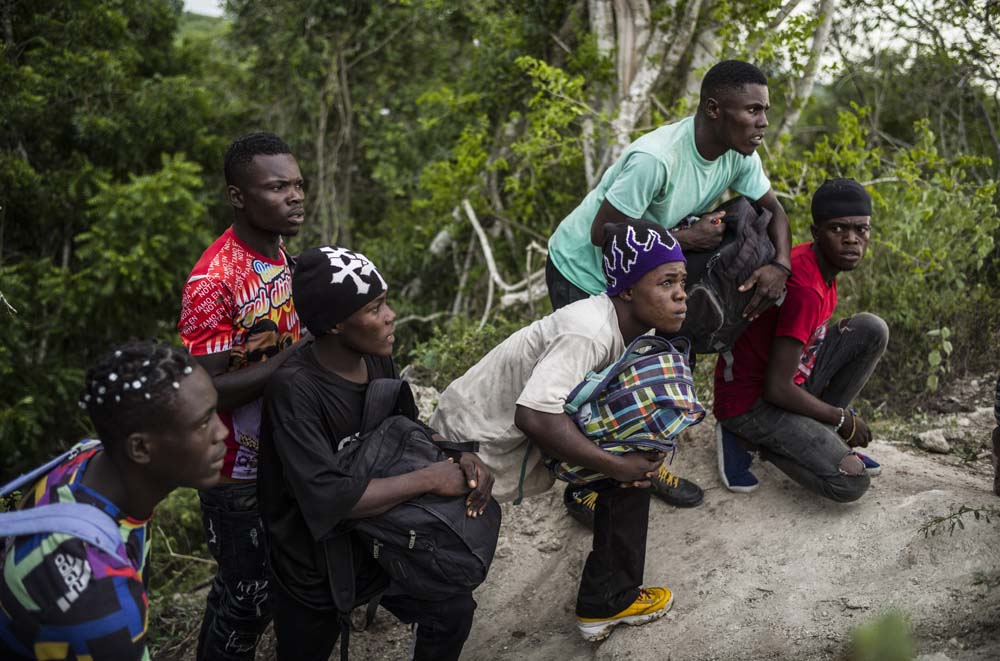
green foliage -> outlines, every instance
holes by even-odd
[[[840,303],[837,313],[846,316],[866,309],[883,317],[890,326],[890,347],[876,375],[876,389],[911,397],[936,384],[949,367],[966,363],[983,341],[983,329],[996,327],[1000,312],[994,292],[996,283],[985,268],[1000,226],[996,205],[997,182],[978,183],[971,173],[982,163],[978,157],[940,155],[935,136],[925,121],[913,127],[918,139],[910,148],[869,147],[868,109],[856,107],[839,113],[837,132],[822,137],[799,157],[787,157],[767,163],[775,188],[789,195],[782,201],[792,220],[795,240],[807,240],[810,195],[825,178],[848,176],[867,184],[873,198],[872,237],[867,258],[857,270],[838,276]],[[947,327],[948,334],[928,332]]]
[[[186,591],[202,583],[214,574],[215,563],[208,552],[197,490],[190,489],[177,489],[157,506],[154,519],[155,537],[151,558],[157,570],[150,575],[150,593],[153,598],[162,595],[169,596],[177,592]]]
[[[201,190],[200,167],[180,156],[164,156],[161,170],[116,184],[103,177],[96,182],[97,192],[88,199],[85,215],[90,227],[74,238],[72,263],[64,266],[47,259],[0,266],[5,296],[18,313],[2,312],[7,318],[7,331],[0,340],[0,401],[11,403],[0,409],[0,466],[6,471],[38,461],[88,432],[88,423],[76,405],[85,367],[112,344],[136,337],[175,339],[174,320],[179,303],[179,292],[190,266],[211,237],[205,225],[205,208],[199,198]]]
[[[88,423],[75,404],[85,368],[112,343],[135,337],[172,338],[181,285],[188,270],[214,234],[203,172],[216,170],[229,137],[227,104],[216,103],[213,88],[191,79],[210,51],[185,51],[174,42],[181,4],[172,0],[61,3],[42,1],[38,3],[4,3],[0,80],[6,93],[0,96],[0,235],[0,292],[11,307],[0,305],[6,328],[0,343],[0,474],[26,468],[88,433]]]
[[[953,506],[948,514],[941,516],[933,517],[919,527],[918,532],[923,534],[925,538],[936,535],[940,532],[947,530],[950,537],[956,529],[964,530],[965,526],[962,518],[971,515],[975,521],[992,522],[991,515],[996,518],[1000,518],[1000,506],[987,506],[973,507],[963,504],[961,505]]]
[[[151,569],[149,587],[151,622],[149,637],[152,658],[185,658],[193,646],[204,611],[205,601],[196,591],[206,586],[215,574],[216,564],[207,550],[197,491],[190,489],[177,489],[157,506],[153,522],[155,528],[150,563]]]
[[[874,621],[857,628],[853,631],[851,661],[909,661],[915,657],[915,652],[910,623],[902,612],[891,610],[881,615]]]
[[[948,360],[953,350],[953,346],[949,339],[951,335],[950,329],[946,327],[935,329],[928,331],[927,335],[941,339],[937,348],[932,349],[927,356],[929,371],[926,384],[928,389],[933,393],[937,390],[939,383],[939,375],[947,374],[950,370],[950,366]]]

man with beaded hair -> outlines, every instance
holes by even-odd
[[[767,233],[777,252],[773,263],[760,267],[740,287],[740,291],[755,290],[743,314],[748,320],[756,318],[782,295],[790,270],[790,234],[788,218],[763,171],[757,148],[762,144],[768,122],[769,97],[766,76],[756,67],[743,61],[727,60],[713,65],[702,81],[699,105],[695,115],[661,127],[636,139],[604,174],[600,182],[558,226],[550,240],[545,279],[554,309],[604,290],[600,259],[604,223],[644,219],[671,230],[687,256],[716,249],[723,237],[722,212],[708,212],[728,189],[753,200],[773,214]],[[673,475],[665,467],[653,481],[656,494],[671,505],[690,508],[703,502],[703,492],[696,484]],[[592,501],[586,490],[576,490],[566,502],[571,509]],[[688,302],[697,318],[700,314],[700,300]],[[702,274],[693,272],[691,285]]]
[[[94,447],[82,445],[25,491],[19,510],[56,503],[77,503],[95,507],[116,522],[123,543],[116,555],[127,557],[127,564],[85,541],[65,533],[41,533],[12,537],[2,556],[3,578],[0,582],[0,658],[117,660],[149,658],[146,633],[148,601],[146,592],[152,516],[155,506],[177,487],[209,488],[217,482],[225,451],[226,430],[216,413],[216,393],[208,374],[182,350],[151,342],[134,342],[116,348],[88,371],[81,406],[87,411],[102,442]]]
[[[850,405],[868,381],[888,343],[888,327],[880,317],[864,311],[827,326],[838,304],[837,275],[857,268],[863,260],[871,235],[871,196],[857,180],[840,178],[825,181],[814,193],[811,204],[813,241],[795,246],[792,250],[792,273],[783,305],[766,311],[745,330],[730,352],[720,354],[716,365],[714,411],[717,420],[716,434],[719,474],[728,490],[747,493],[756,489],[759,481],[749,470],[752,459],[749,448],[758,448],[762,456],[806,489],[837,502],[854,502],[870,487],[870,477],[881,472],[879,464],[856,449],[867,446],[872,436],[867,424]]]
[[[651,480],[659,475],[664,455],[640,452],[617,455],[606,452],[583,434],[563,408],[569,394],[591,371],[598,372],[615,362],[634,339],[655,329],[673,333],[681,327],[686,313],[686,259],[677,241],[662,226],[644,221],[601,226],[606,236],[603,253],[606,289],[599,294],[569,304],[511,335],[444,390],[429,424],[451,440],[478,440],[480,457],[496,478],[495,495],[499,501],[515,498],[522,473],[524,496],[546,492],[554,481],[545,459],[563,461],[602,473],[606,478],[592,483],[593,507],[569,511],[593,529],[593,546],[583,569],[576,598],[576,622],[583,637],[591,641],[602,640],[619,624],[643,624],[663,616],[672,605],[673,595],[667,587],[643,587]],[[534,444],[525,457],[526,440]]]
[[[226,455],[219,484],[200,493],[207,544],[219,566],[209,593],[198,644],[197,659],[226,660],[253,659],[258,640],[271,618],[266,571],[266,553],[263,531],[257,509],[256,484],[260,430],[261,395],[270,376],[290,354],[289,348],[300,340],[300,325],[291,294],[292,261],[283,248],[282,237],[296,235],[304,220],[304,180],[287,144],[272,133],[252,133],[235,140],[226,153],[224,166],[228,199],[235,213],[232,225],[199,258],[184,287],[178,328],[183,342],[197,362],[208,371],[219,394],[220,416],[229,430]]]

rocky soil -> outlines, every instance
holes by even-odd
[[[861,502],[838,505],[810,495],[768,463],[754,462],[761,487],[750,495],[725,491],[716,474],[712,418],[687,433],[671,469],[706,488],[705,503],[691,510],[673,508],[655,499],[651,509],[646,569],[647,584],[671,587],[676,601],[666,618],[642,627],[621,627],[602,643],[585,643],[577,634],[573,618],[577,582],[590,542],[590,534],[563,513],[560,486],[515,508],[507,503],[497,555],[487,582],[475,593],[480,608],[462,659],[552,660],[617,659],[645,660],[812,659],[847,658],[853,629],[894,608],[904,612],[911,625],[917,652],[927,661],[1000,659],[1000,516],[987,523],[968,513],[950,535],[948,520],[937,527],[937,534],[925,536],[920,527],[963,506],[1000,508],[1000,499],[993,494],[988,445],[993,426],[990,380],[971,380],[935,406],[939,411],[875,422],[875,440],[868,452],[885,467]],[[374,630],[355,634],[351,645],[356,658],[404,658],[409,633],[382,610]],[[947,455],[919,449],[916,435],[938,429],[949,446]]]
[[[505,518],[491,575],[475,595],[480,607],[462,659],[533,661],[612,660],[849,659],[852,630],[895,608],[908,617],[918,655],[924,661],[1000,660],[1000,515],[987,522],[967,513],[949,535],[951,519],[936,526],[937,534],[925,535],[922,528],[962,506],[1000,508],[1000,498],[993,494],[988,445],[993,424],[991,402],[992,380],[970,380],[936,405],[936,412],[917,412],[905,419],[879,419],[874,422],[875,439],[868,452],[885,467],[867,495],[855,504],[839,505],[810,495],[768,463],[754,462],[761,487],[752,494],[731,494],[720,485],[715,466],[713,419],[687,431],[671,470],[705,487],[705,503],[694,509],[676,509],[654,499],[651,510],[646,569],[647,584],[669,586],[675,594],[674,606],[665,618],[642,627],[621,627],[602,643],[586,643],[576,632],[573,615],[577,582],[590,542],[590,533],[563,513],[560,486],[517,507],[504,505]],[[351,635],[351,659],[406,659],[410,631],[382,609],[371,629]],[[919,448],[917,434],[933,430],[947,443],[946,453]],[[273,641],[269,639],[259,649],[258,660],[273,657]]]

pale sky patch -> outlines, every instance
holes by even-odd
[[[222,16],[223,12],[222,5],[222,0],[184,0],[184,7],[185,11],[192,13],[211,16]]]

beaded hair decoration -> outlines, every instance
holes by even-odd
[[[88,371],[86,385],[78,403],[81,409],[88,410],[94,405],[119,404],[124,401],[151,400],[154,392],[163,387],[165,379],[170,378],[170,387],[175,391],[180,389],[179,375],[187,376],[193,372],[189,357],[162,344],[146,342],[142,343],[132,343],[114,351],[104,362]]]

